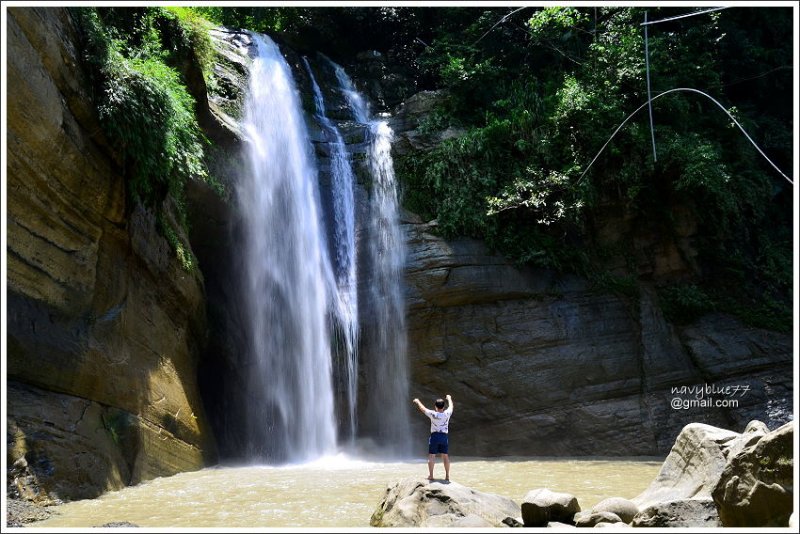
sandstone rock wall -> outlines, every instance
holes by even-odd
[[[146,479],[201,467],[214,459],[215,449],[196,386],[197,353],[204,340],[205,314],[202,275],[183,271],[167,241],[157,231],[154,213],[129,203],[122,171],[101,132],[81,71],[76,27],[65,8],[14,8],[8,9],[8,217],[8,465],[24,456],[42,488],[54,498],[83,498]]]

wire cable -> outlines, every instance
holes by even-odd
[[[488,30],[479,38],[471,45],[474,46],[490,33],[495,27],[504,22],[512,15],[523,9],[530,7],[535,7],[533,6],[523,6],[506,14],[499,20]]]
[[[673,17],[648,22],[646,21],[639,25],[645,26],[684,18],[702,14],[721,10],[728,9],[728,7],[718,7],[701,11],[689,13]]]
[[[775,165],[748,134],[740,124],[726,108],[715,99],[706,93],[697,89],[691,88],[675,88],[663,92],[651,98],[639,107],[633,112],[619,125],[589,164],[575,183],[576,186],[581,181],[593,164],[622,127],[637,113],[653,101],[663,96],[671,93],[685,91],[700,94],[708,98],[724,111],[750,142],[768,163],[791,184],[794,185],[793,181]]]
[[[648,29],[645,24],[644,31],[645,50],[646,70],[647,93],[649,113],[650,127],[654,161],[657,161],[656,142],[655,143],[654,126],[652,106],[651,85],[649,62]],[[647,23],[647,11],[644,12],[644,22]]]

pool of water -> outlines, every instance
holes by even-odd
[[[289,527],[369,527],[369,520],[389,484],[406,477],[427,477],[426,459],[392,462],[366,461],[340,454],[304,464],[277,466],[217,467],[156,479],[92,499],[67,503],[54,509],[55,513],[50,519],[30,525],[37,527],[90,527],[112,522],[126,521],[142,527]],[[617,496],[631,499],[643,491],[659,472],[663,458],[503,458],[499,459],[452,457],[451,480],[480,491],[502,495],[519,503],[529,490],[543,487],[575,495],[584,511],[604,498]],[[444,477],[441,461],[436,462],[434,477]]]

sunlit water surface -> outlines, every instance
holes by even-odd
[[[427,476],[425,459],[401,462],[377,462],[356,460],[343,454],[300,465],[272,466],[218,467],[157,479],[92,499],[68,503],[54,509],[56,515],[31,527],[87,527],[123,521],[146,527],[369,527],[369,520],[389,484],[404,477]],[[546,458],[511,458],[493,459],[452,457],[451,480],[480,491],[502,495],[519,503],[529,490],[542,487],[575,495],[584,511],[606,497],[617,496],[631,498],[642,492],[658,474],[663,458],[601,458],[552,459]],[[434,477],[444,477],[441,461],[437,460]]]

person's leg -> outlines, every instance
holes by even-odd
[[[429,480],[433,480],[433,471],[436,454],[429,454],[428,457]]]
[[[449,454],[444,453],[442,455],[445,471],[446,476],[445,477],[446,480],[449,481],[449,475],[450,465]]]

